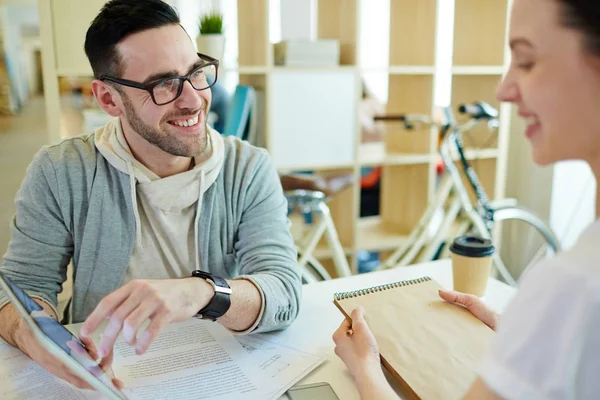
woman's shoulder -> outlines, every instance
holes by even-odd
[[[573,382],[573,367],[586,373],[598,362],[584,359],[586,354],[598,354],[600,346],[596,333],[600,326],[600,225],[595,224],[584,232],[574,247],[554,257],[543,260],[526,271],[520,279],[517,294],[499,320],[497,334],[491,349],[481,367],[480,374],[488,386],[504,398],[567,398],[576,385],[578,392],[589,393],[600,390],[598,379]]]

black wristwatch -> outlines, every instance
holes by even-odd
[[[196,314],[195,318],[208,319],[214,321],[226,313],[230,307],[230,297],[232,290],[224,278],[219,277],[200,270],[194,270],[192,276],[204,279],[213,287],[215,292],[213,297],[207,306],[202,309]]]

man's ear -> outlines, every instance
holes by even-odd
[[[97,101],[100,107],[107,113],[111,116],[116,117],[122,115],[123,113],[120,106],[122,104],[116,93],[116,90],[112,88],[107,84],[99,80],[92,80],[92,90]]]

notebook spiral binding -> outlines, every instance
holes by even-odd
[[[359,290],[352,291],[346,292],[334,293],[335,300],[342,300],[350,298],[358,297],[364,295],[387,290],[394,288],[407,286],[420,283],[426,282],[432,279],[428,276],[421,278],[396,282],[388,284],[376,286]]]

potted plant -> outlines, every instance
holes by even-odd
[[[223,54],[224,52],[225,38],[223,34],[223,15],[217,12],[213,12],[203,15],[200,19],[199,28],[200,34],[197,38],[197,42],[198,52],[202,53],[215,58],[222,62]]]

